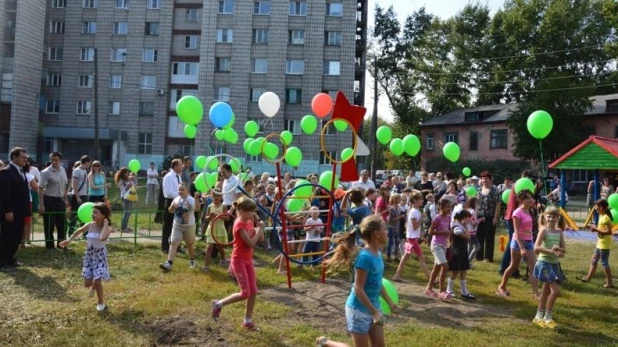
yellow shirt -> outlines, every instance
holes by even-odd
[[[605,234],[605,235],[598,234],[598,239],[597,243],[596,248],[603,250],[608,250],[612,248],[613,244],[613,235],[609,235]],[[608,215],[604,215],[600,215],[597,227],[598,229],[607,230],[612,230],[612,223]]]

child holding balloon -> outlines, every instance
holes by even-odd
[[[105,310],[106,306],[104,302],[104,294],[101,280],[109,280],[110,276],[108,267],[107,252],[105,244],[112,230],[111,223],[111,210],[105,203],[99,203],[94,204],[92,211],[92,222],[86,224],[80,228],[67,240],[61,242],[60,247],[66,247],[75,239],[87,231],[86,237],[87,241],[86,250],[83,259],[83,264],[82,275],[84,278],[84,286],[90,289],[89,296],[94,296],[95,291],[97,296],[97,301],[96,310],[100,312]]]
[[[355,237],[353,233],[345,233],[335,239],[337,246],[332,257],[324,262],[331,272],[341,269],[348,269],[353,259],[354,263],[354,284],[346,303],[345,312],[346,310],[347,329],[351,333],[355,346],[368,346],[370,341],[373,346],[384,346],[384,320],[380,307],[380,297],[386,301],[392,312],[396,312],[397,307],[382,285],[384,266],[381,250],[388,241],[388,237],[385,223],[379,215],[372,215],[363,219],[360,225],[360,235],[367,245],[360,250],[355,258],[354,257],[354,247],[350,247],[350,241]],[[319,337],[315,343],[319,346],[346,346],[346,344],[332,341],[325,337]]]

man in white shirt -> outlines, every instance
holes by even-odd
[[[162,237],[161,248],[163,253],[168,254],[170,245],[169,240],[171,236],[174,216],[173,213],[169,213],[169,208],[173,201],[178,195],[178,188],[182,180],[181,176],[182,170],[182,161],[179,159],[174,159],[171,163],[171,168],[167,175],[163,178],[162,187],[163,194],[165,198],[164,219],[162,231]]]
[[[375,185],[373,181],[369,179],[369,174],[368,170],[362,170],[360,173],[360,177],[358,181],[354,182],[351,184],[351,188],[358,188],[363,190],[366,191],[370,188],[371,188],[375,189]]]
[[[66,221],[65,218],[66,208],[69,206],[67,198],[67,189],[68,181],[65,169],[60,165],[62,154],[58,152],[54,152],[49,155],[51,165],[41,172],[41,179],[39,185],[39,194],[40,198],[39,211],[43,216],[46,249],[54,249],[54,227],[56,228],[58,239],[58,246],[60,249],[59,243],[65,239],[66,234],[65,225]]]
[[[147,171],[147,191],[145,204],[147,205],[150,203],[156,204],[158,200],[157,193],[158,189],[158,179],[159,175],[154,162],[150,162],[150,167]]]
[[[219,172],[223,179],[222,191],[223,197],[223,205],[228,209],[232,206],[235,201],[240,197],[240,192],[237,188],[239,181],[237,177],[233,175],[232,170],[230,164],[225,163],[220,166]]]
[[[414,187],[416,184],[418,180],[415,175],[415,171],[414,170],[410,170],[409,174],[406,178],[406,184],[407,188],[414,189]]]

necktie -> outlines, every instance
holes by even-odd
[[[179,175],[176,175],[178,184],[180,184],[181,183]]]

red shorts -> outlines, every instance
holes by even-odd
[[[419,258],[423,256],[422,251],[418,242],[418,238],[408,238],[406,241],[404,248],[404,253],[407,254],[412,254],[412,250]]]
[[[32,216],[29,216],[24,218],[24,224],[27,225],[32,223]],[[32,211],[32,202],[30,202],[30,211]]]

